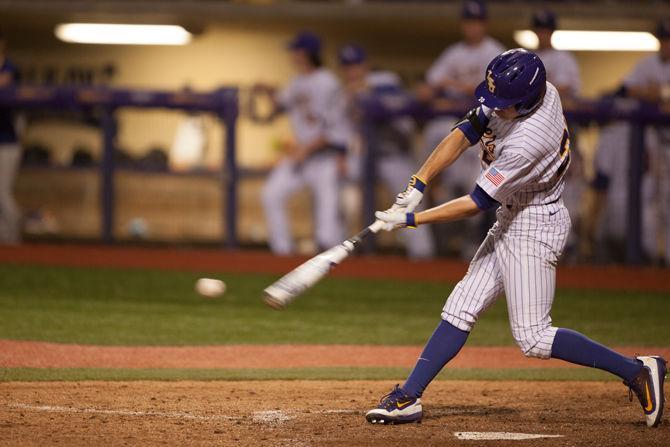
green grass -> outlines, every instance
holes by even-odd
[[[327,279],[283,312],[272,311],[261,303],[261,291],[277,277],[268,275],[218,275],[228,284],[228,293],[221,299],[209,300],[198,297],[193,291],[194,281],[200,276],[216,276],[211,274],[143,270],[68,268],[0,265],[0,338],[109,345],[186,345],[266,343],[423,344],[438,322],[442,306],[453,285],[439,283],[348,279]],[[555,324],[582,331],[594,339],[613,345],[668,345],[670,338],[670,300],[667,294],[617,291],[558,290],[553,315]],[[512,345],[505,304],[502,298],[480,321],[468,342],[472,345]]]
[[[409,368],[341,368],[242,369],[116,369],[94,368],[54,368],[50,369],[34,368],[0,368],[0,381],[45,381],[126,380],[378,380],[403,381],[409,373]],[[594,381],[617,380],[617,378],[601,371],[587,368],[564,369],[556,368],[528,369],[457,369],[451,370],[447,368],[438,376],[438,380],[523,380],[554,381],[585,380]]]

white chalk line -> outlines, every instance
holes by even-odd
[[[524,433],[502,432],[455,432],[454,435],[458,440],[526,440],[548,438],[556,438],[563,437],[563,435],[545,434],[532,434]]]
[[[256,423],[274,425],[278,425],[283,423],[294,418],[295,417],[290,415],[286,412],[281,410],[266,410],[264,411],[257,411],[252,414],[252,421]]]
[[[151,417],[160,417],[195,420],[231,420],[240,419],[234,417],[222,415],[214,415],[210,416],[202,415],[196,415],[189,413],[176,411],[172,412],[148,411],[142,411],[119,409],[120,410],[102,409],[90,407],[79,408],[53,405],[35,405],[18,403],[8,405],[12,408],[36,411],[51,412],[74,413],[97,414],[109,415]]]
[[[312,413],[321,414],[352,414],[363,413],[359,410],[343,409],[330,409],[332,410],[327,410],[315,411]]]
[[[239,420],[243,418],[223,415],[216,415],[208,416],[176,411],[170,412],[129,410],[121,409],[115,410],[90,407],[79,408],[56,405],[35,405],[22,403],[8,404],[10,408],[34,411],[68,413],[95,414],[122,416],[149,417],[160,417],[181,419],[213,421],[219,420]],[[275,426],[296,418],[296,414],[357,414],[358,410],[344,409],[331,409],[306,412],[300,412],[292,410],[266,410],[252,412],[251,419],[253,423]],[[454,436],[460,440],[523,440],[564,437],[562,435],[516,433],[508,432],[455,432]]]
[[[121,409],[105,409],[90,407],[85,407],[81,408],[55,405],[37,405],[21,403],[9,404],[9,408],[47,412],[74,413],[95,414],[124,416],[147,417],[159,417],[194,420],[239,420],[244,418],[224,415],[216,415],[208,416],[176,411],[171,412],[151,411],[144,411]],[[336,410],[322,410],[318,411],[302,412],[290,410],[286,411],[282,410],[266,410],[253,412],[251,416],[252,421],[256,423],[275,425],[282,423],[295,418],[297,414],[356,414],[357,410],[344,409]]]

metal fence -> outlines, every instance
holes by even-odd
[[[639,264],[643,263],[641,209],[642,198],[641,193],[642,178],[644,173],[645,129],[649,126],[670,126],[670,115],[659,109],[658,105],[639,101],[628,102],[624,103],[613,97],[596,101],[582,100],[573,102],[565,109],[565,116],[569,126],[588,126],[592,124],[602,125],[614,121],[624,121],[631,124],[629,147],[628,191],[627,200],[625,261],[629,264]],[[463,116],[474,104],[460,104],[452,108],[436,110],[415,100],[411,95],[401,96],[395,94],[389,97],[382,95],[368,96],[361,99],[360,106],[364,112],[360,130],[366,143],[365,159],[363,164],[365,170],[363,215],[366,221],[374,220],[376,175],[375,170],[375,162],[377,145],[376,123],[396,117],[408,116],[423,122],[439,116]]]
[[[158,108],[208,112],[216,116],[226,129],[223,151],[223,161],[220,173],[224,195],[223,232],[226,236],[225,245],[231,248],[237,246],[237,195],[238,173],[236,158],[236,126],[238,115],[238,88],[223,88],[208,93],[178,92],[151,90],[116,89],[101,87],[80,88],[66,87],[20,86],[0,90],[0,105],[20,110],[43,109],[77,111],[97,114],[100,119],[103,147],[100,169],[101,194],[100,201],[101,224],[100,239],[108,244],[114,241],[113,229],[115,220],[115,175],[116,125],[115,112],[122,108],[138,108],[151,109]]]

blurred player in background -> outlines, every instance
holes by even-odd
[[[662,111],[670,112],[670,19],[663,19],[657,24],[656,35],[660,42],[660,51],[641,60],[624,82],[627,96],[659,104]],[[670,126],[665,125],[655,127],[658,143],[656,150],[649,150],[649,163],[654,181],[653,189],[657,216],[655,228],[644,228],[659,238],[660,244],[664,247],[665,263],[670,265],[670,175]],[[649,253],[654,258],[656,253]]]
[[[20,240],[20,212],[13,196],[13,187],[20,161],[21,151],[15,127],[13,110],[2,107],[0,111],[0,244],[18,244]],[[6,57],[6,39],[0,31],[0,88],[9,87],[16,82],[17,70],[13,63]]]
[[[286,155],[272,171],[263,189],[262,199],[270,235],[269,242],[273,252],[280,255],[288,255],[295,252],[286,211],[286,203],[290,196],[305,187],[310,188],[313,196],[315,239],[320,248],[328,248],[341,242],[343,238],[343,228],[339,214],[338,200],[339,190],[338,158],[342,157],[346,149],[348,134],[344,114],[344,100],[340,84],[336,76],[322,65],[320,38],[311,32],[301,32],[288,44],[292,62],[298,75],[274,97],[276,108],[288,113],[296,142],[285,145]]]
[[[476,83],[489,61],[505,49],[498,41],[487,35],[487,15],[486,4],[480,0],[468,0],[463,3],[461,28],[463,40],[446,48],[426,73],[427,87],[422,88],[419,93],[421,99],[430,99],[436,108],[470,107]],[[480,166],[477,150],[465,152],[450,171],[443,177],[442,182],[447,191],[446,197],[437,198],[437,201],[460,196],[468,190],[479,174]],[[426,125],[424,132],[424,153],[428,154],[451,130],[460,117],[456,116],[443,116],[433,120]],[[475,231],[465,231],[465,236],[468,241],[461,246],[461,256],[466,259],[473,255],[481,236],[480,231],[482,215],[466,227]],[[447,233],[456,234],[455,230]]]
[[[551,43],[551,38],[558,25],[557,17],[553,11],[545,9],[534,12],[532,20],[532,26],[534,31],[538,38],[538,48],[536,52],[545,65],[547,73],[547,79],[558,89],[562,102],[568,102],[578,96],[581,88],[581,82],[579,68],[575,58],[570,52],[558,50],[554,49]]]
[[[401,190],[404,185],[402,179],[407,178],[416,170],[416,164],[412,152],[413,143],[414,121],[410,118],[405,116],[382,122],[375,126],[374,132],[376,137],[374,150],[376,175],[391,192]],[[356,100],[367,94],[376,94],[382,96],[406,96],[399,75],[389,71],[371,70],[368,64],[366,52],[359,46],[350,44],[341,48],[338,53],[338,57],[348,99],[348,116],[352,121],[349,126],[354,131],[359,126]],[[413,259],[426,259],[434,256],[433,240],[429,228],[421,228],[411,232],[405,232],[402,236],[409,257]],[[354,179],[359,181],[366,176],[366,172],[362,172],[362,156],[350,158],[356,166],[351,169]],[[354,145],[362,149],[358,151],[360,156],[365,144],[358,132],[354,132]]]
[[[620,262],[625,260],[627,229],[631,128],[630,121],[613,121],[603,124],[600,128],[594,163],[595,174],[590,186],[592,190],[585,197],[587,213],[584,220],[584,246],[580,251],[590,259]],[[653,179],[647,165],[642,180],[641,196],[642,222],[642,242],[645,253],[654,253],[657,244],[654,237],[655,226],[653,216]],[[625,88],[621,87],[614,93],[604,97],[602,101],[611,101],[613,106],[619,109],[633,109],[637,102],[634,98],[625,98]],[[645,131],[646,154],[657,145],[656,132],[650,127]]]
[[[581,86],[581,81],[579,69],[576,59],[570,52],[558,50],[552,47],[551,40],[554,32],[558,26],[558,20],[556,15],[552,10],[545,9],[534,12],[531,25],[538,38],[538,48],[536,52],[546,67],[548,81],[552,83],[558,90],[564,109],[570,109],[579,95]],[[572,152],[571,168],[566,174],[563,200],[570,213],[573,223],[571,233],[567,243],[565,260],[574,261],[578,251],[582,208],[582,198],[587,185],[585,177],[583,159],[579,150],[578,139],[578,129],[568,123],[570,133]]]

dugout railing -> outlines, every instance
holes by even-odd
[[[121,108],[166,109],[207,112],[216,116],[226,130],[222,150],[224,154],[219,174],[223,192],[222,232],[225,246],[235,248],[238,244],[237,230],[238,210],[238,183],[242,174],[237,164],[236,128],[239,112],[239,90],[235,88],[223,88],[207,93],[195,93],[187,91],[170,91],[119,89],[100,87],[67,87],[22,86],[0,90],[0,105],[20,110],[41,109],[87,111],[99,111],[103,151],[99,168],[100,180],[100,239],[107,243],[114,242],[115,202],[115,165],[116,131],[115,112]],[[630,264],[640,264],[643,259],[641,243],[641,184],[644,167],[645,127],[651,125],[670,126],[670,114],[665,113],[654,104],[639,102],[633,104],[608,99],[595,101],[580,100],[572,103],[564,114],[571,125],[586,126],[594,123],[602,124],[616,120],[629,122],[631,127],[629,150],[628,202],[626,218],[626,261]],[[395,93],[391,94],[371,95],[360,100],[360,130],[367,149],[364,157],[363,204],[362,215],[365,221],[373,221],[376,206],[375,187],[377,180],[375,170],[376,146],[375,123],[395,117],[409,116],[420,122],[439,116],[462,116],[472,104],[460,104],[438,110],[415,100],[412,95]],[[372,238],[368,250],[374,250],[374,242]]]
[[[115,241],[114,226],[116,210],[115,173],[117,169],[115,165],[116,135],[117,131],[115,112],[122,108],[161,109],[173,109],[190,112],[207,112],[216,116],[225,129],[225,136],[222,149],[223,155],[219,173],[223,191],[223,212],[222,221],[225,246],[232,248],[237,246],[237,219],[238,197],[237,190],[239,173],[236,158],[237,141],[236,127],[239,111],[238,88],[227,87],[206,93],[197,93],[189,91],[169,91],[124,89],[101,87],[71,87],[19,86],[0,90],[0,105],[17,110],[43,109],[95,113],[99,116],[102,142],[102,155],[99,168],[100,178],[100,208],[101,218],[100,239],[107,244]]]

